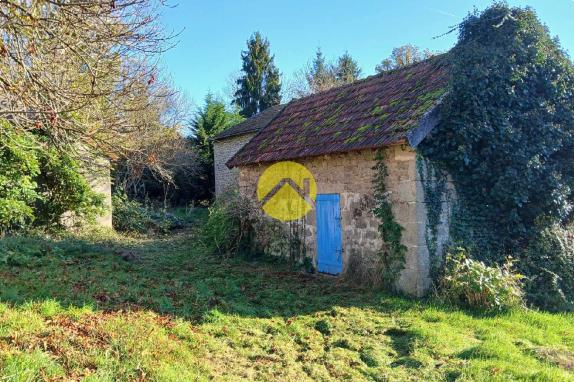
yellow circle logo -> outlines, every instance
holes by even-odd
[[[257,188],[257,195],[258,199],[261,203],[263,211],[268,215],[278,220],[286,222],[296,220],[306,215],[313,207],[316,197],[317,192],[315,179],[309,170],[301,164],[289,161],[275,163],[269,167],[263,172],[259,178]]]

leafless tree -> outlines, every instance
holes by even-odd
[[[285,99],[298,98],[321,92],[355,81],[360,75],[360,71],[356,63],[348,53],[343,54],[334,62],[327,62],[320,48],[318,48],[315,57],[306,64],[304,68],[297,71],[288,79],[285,82],[283,93]]]
[[[180,169],[189,172],[191,176],[197,170],[198,164],[197,154],[183,135],[183,131],[190,114],[189,106],[186,99],[177,92],[172,91],[172,85],[166,81],[159,81],[152,87],[143,84],[133,96],[133,101],[136,105],[147,104],[145,109],[136,109],[125,114],[131,126],[139,126],[137,132],[139,136],[134,136],[126,142],[127,153],[121,160],[122,173],[118,180],[122,182],[124,189],[137,188],[143,174],[148,169],[157,180],[169,183],[174,172]]]
[[[80,145],[113,159],[128,157],[153,165],[154,156],[149,149],[168,126],[150,121],[160,121],[162,116],[157,105],[173,96],[172,90],[158,82],[157,56],[171,46],[174,36],[165,33],[158,21],[158,11],[165,4],[160,0],[0,0],[0,118],[7,118],[21,131],[33,131],[47,137],[47,143],[63,149]]]
[[[407,66],[431,57],[434,55],[430,50],[426,49],[422,50],[422,49],[411,44],[407,44],[393,49],[390,57],[385,59],[379,64],[376,66],[375,70],[379,73]]]

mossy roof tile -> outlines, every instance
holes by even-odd
[[[418,125],[423,116],[435,105],[446,91],[449,78],[447,60],[444,54],[407,67],[380,74],[337,88],[292,101],[278,114],[245,146],[228,162],[228,166],[233,167],[247,164],[285,160],[378,147],[405,141],[408,132]],[[261,148],[263,141],[274,142]]]

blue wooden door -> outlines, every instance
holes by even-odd
[[[340,196],[337,194],[318,194],[316,200],[317,234],[317,264],[319,272],[336,275],[342,272],[343,263],[342,254],[341,221],[340,204]]]

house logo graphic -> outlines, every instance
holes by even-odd
[[[272,165],[265,170],[259,178],[257,186],[257,197],[261,204],[263,211],[272,218],[285,222],[296,220],[305,216],[314,206],[317,193],[317,189],[315,180],[311,172],[304,165],[289,161],[284,161]]]

